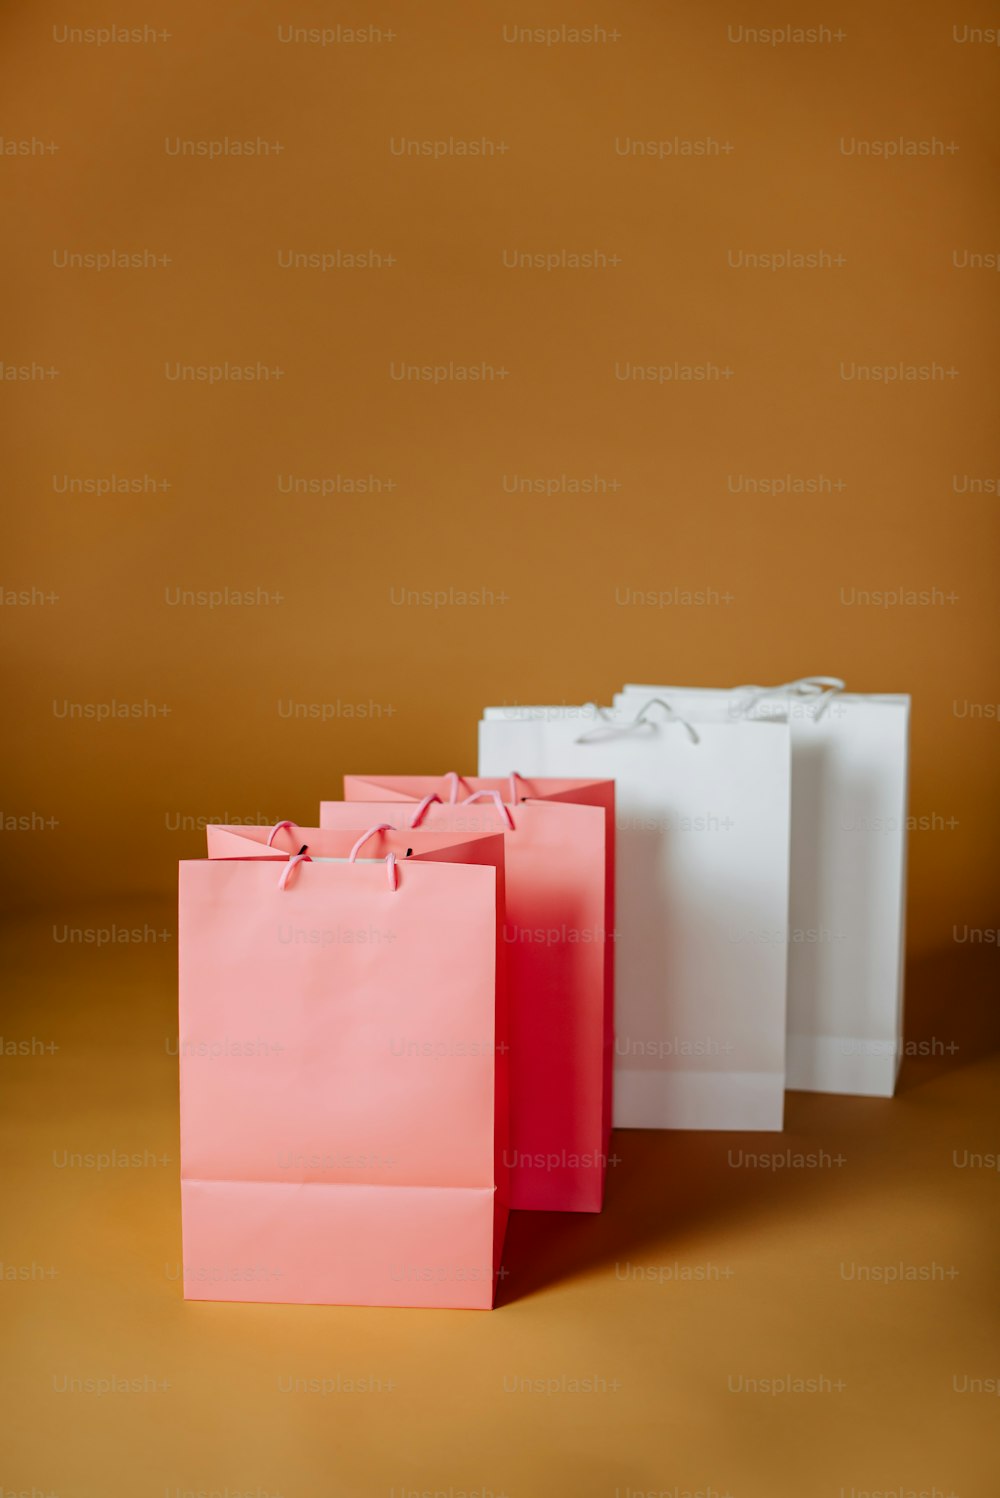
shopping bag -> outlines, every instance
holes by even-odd
[[[512,1208],[558,1211],[601,1211],[611,1123],[613,1021],[614,843],[614,786],[609,780],[465,779],[453,774],[446,777],[345,777],[346,802],[322,802],[320,820],[324,827],[364,827],[383,814],[402,827],[485,832],[503,828],[505,836],[505,953],[508,965],[511,1125],[509,1158]]]
[[[480,770],[492,775],[515,763],[525,774],[608,776],[616,780],[616,1013],[614,1057],[614,1123],[620,1127],[780,1130],[783,1110],[786,953],[783,942],[759,937],[785,926],[788,900],[789,740],[787,724],[708,723],[695,730],[652,704],[644,714],[587,707],[507,707],[487,709],[480,727]]]
[[[180,1019],[181,1183],[186,1297],[196,1299],[490,1308],[507,1216],[506,1018],[502,974],[502,838],[376,831],[362,859],[364,835],[303,829],[293,855],[268,845],[268,828],[210,828],[214,858],[180,863]]]
[[[791,1089],[891,1097],[902,1056],[903,1027],[909,696],[849,693],[836,677],[808,677],[773,688],[741,687],[729,690],[629,685],[615,700],[633,707],[658,694],[689,719],[784,719],[790,724],[792,755],[791,875],[788,926],[788,1023],[786,1049],[786,1085]]]

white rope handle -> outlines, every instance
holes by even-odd
[[[748,694],[745,702],[740,705],[736,716],[747,716],[762,700],[779,696],[785,696],[814,701],[817,707],[812,716],[815,722],[819,720],[834,697],[845,690],[845,683],[842,679],[825,676],[811,676],[796,679],[792,681],[771,687],[763,687],[756,685],[746,685],[732,689],[734,696],[741,693]]]
[[[675,711],[671,705],[662,698],[655,697],[648,700],[629,723],[616,724],[607,711],[599,707],[595,708],[596,713],[606,720],[604,724],[581,735],[574,741],[579,744],[594,743],[627,736],[647,727],[657,733],[660,725],[647,716],[651,708],[658,706],[666,712],[668,721],[675,722],[683,726],[691,742],[696,745],[700,743],[700,738],[693,725]]]

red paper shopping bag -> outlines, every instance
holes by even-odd
[[[320,821],[327,827],[363,827],[382,814],[401,828],[414,826],[465,835],[502,827],[505,836],[506,920],[503,933],[510,993],[511,1206],[525,1210],[599,1211],[602,1207],[611,1119],[611,1070],[613,1053],[614,785],[610,780],[497,779],[448,777],[345,777],[346,802],[323,802]]]
[[[505,1004],[501,975],[503,838],[375,831],[370,837],[302,828],[293,855],[268,845],[268,828],[211,828],[214,858],[180,864],[180,1032],[182,1189],[185,1295],[197,1299],[490,1308],[508,1209]]]

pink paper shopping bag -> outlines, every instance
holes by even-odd
[[[503,838],[375,831],[360,858],[357,834],[301,829],[294,854],[267,846],[268,828],[210,829],[214,858],[180,864],[180,1001],[181,1161],[185,1295],[192,1299],[490,1308],[508,1211],[505,1002],[499,934],[503,919]]]
[[[402,828],[413,825],[464,834],[502,827],[506,841],[506,923],[503,931],[510,993],[511,1205],[524,1210],[601,1211],[611,1124],[611,1071],[613,1054],[614,786],[611,780],[497,779],[448,777],[345,777],[345,802],[323,802],[320,824],[331,827],[364,827],[381,814]]]

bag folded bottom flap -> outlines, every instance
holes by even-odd
[[[491,1187],[422,1187],[317,1183],[274,1183],[184,1179],[181,1183],[184,1297],[193,1300],[491,1309],[507,1212]]]

